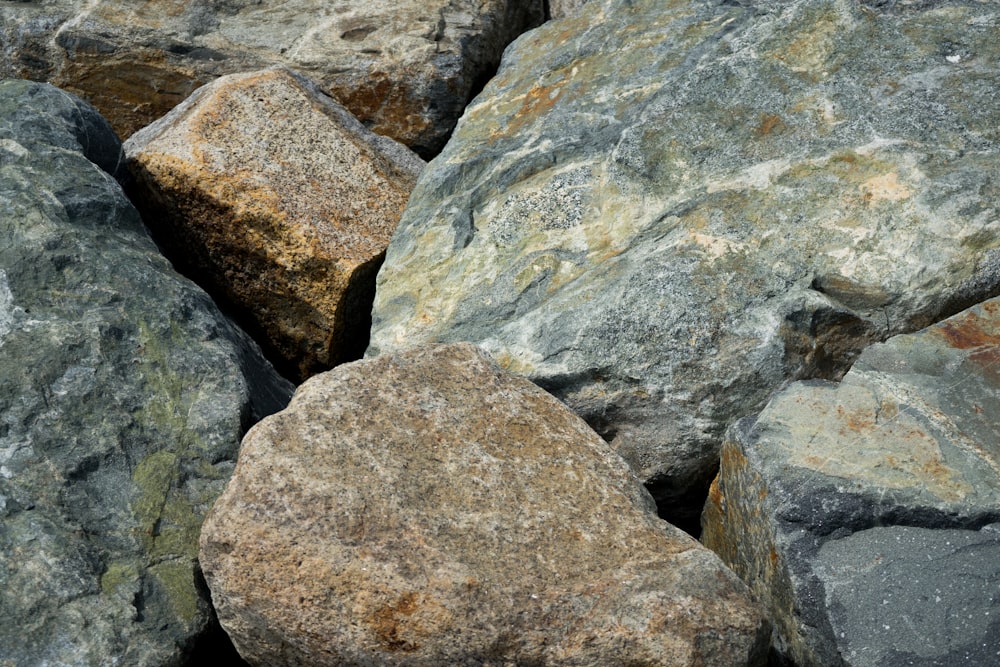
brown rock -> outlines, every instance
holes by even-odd
[[[736,578],[694,540],[655,517],[652,500],[609,446],[559,402],[526,380],[501,372],[471,344],[425,347],[341,366],[302,385],[287,410],[261,423],[247,435],[233,480],[210,514],[201,537],[201,562],[223,625],[246,660],[259,665],[744,665],[757,663],[768,633],[765,621]]]
[[[199,278],[207,289],[232,306],[290,374],[300,378],[361,354],[366,345],[375,274],[423,162],[402,145],[372,133],[304,78],[278,68],[255,73],[224,77],[203,88],[165,117],[132,137],[125,146],[130,170],[135,178],[135,198],[146,219],[177,264]]]

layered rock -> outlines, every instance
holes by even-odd
[[[608,440],[648,482],[668,514],[679,517],[676,504],[704,492],[717,464],[721,437],[729,422],[757,410],[790,378],[839,377],[865,344],[925,325],[995,293],[1000,281],[1000,230],[996,223],[998,168],[995,95],[999,58],[993,10],[985,3],[893,3],[820,0],[742,3],[607,0],[531,32],[509,47],[501,70],[464,116],[450,144],[423,174],[390,246],[378,282],[370,356],[426,341],[476,341],[510,370],[521,372],[562,399]]]
[[[237,313],[286,372],[297,380],[360,356],[367,345],[375,275],[423,162],[404,146],[366,130],[353,116],[304,78],[277,67],[257,73],[225,76],[199,90],[165,117],[131,137],[125,145],[129,168],[136,181],[132,196],[157,239],[179,266]]]
[[[235,475],[207,518],[201,539],[201,560],[220,618],[241,654],[254,665],[371,665],[559,664],[586,665],[745,665],[759,663],[768,628],[736,579],[706,548],[656,517],[653,502],[621,459],[575,415],[532,383],[500,371],[471,344],[426,347],[343,365],[303,383],[286,410],[256,425],[244,440]]]
[[[494,70],[507,43],[524,30],[542,21],[542,0],[470,0],[331,2],[304,0],[277,3],[242,0],[213,3],[184,0],[159,0],[138,3],[121,0],[58,0],[54,2],[3,3],[0,7],[0,75],[48,81],[77,93],[95,104],[124,138],[158,118],[200,86],[221,75],[283,64],[309,74],[376,132],[393,137],[427,156],[439,151],[470,97]]]
[[[175,273],[159,253],[111,173],[119,171],[125,158],[112,130],[91,106],[53,87],[21,81],[0,82],[0,384],[0,662],[15,665],[179,665],[214,618],[196,560],[200,522],[231,473],[242,434],[251,423],[285,405],[291,389],[262,358],[258,349],[219,313],[206,294]]]
[[[750,584],[774,618],[779,648],[799,665],[893,666],[898,665],[993,664],[1000,653],[1000,427],[1000,299],[994,299],[916,334],[904,335],[867,348],[841,383],[797,383],[778,394],[755,420],[748,418],[731,428],[722,451],[722,466],[705,510],[703,540]]]

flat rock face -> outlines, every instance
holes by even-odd
[[[156,120],[200,86],[221,75],[283,64],[309,74],[376,132],[393,137],[426,156],[439,151],[476,86],[495,69],[505,44],[543,19],[541,0],[443,0],[402,2],[398,0],[261,2],[257,0],[231,0],[209,3],[193,0],[155,0],[136,3],[126,0],[60,0],[45,2],[0,2],[0,75],[48,81],[77,93],[94,103],[123,138]]]
[[[54,87],[22,81],[0,82],[0,453],[0,663],[14,665],[179,665],[212,618],[196,558],[200,522],[232,471],[241,436],[250,423],[284,406],[291,389],[263,360],[258,349],[217,311],[206,294],[175,273],[160,255],[116,181],[108,174],[125,162],[119,141],[93,108]]]
[[[564,665],[743,665],[759,663],[768,628],[734,576],[708,551],[682,532],[657,519],[652,501],[621,459],[573,413],[529,382],[500,371],[471,344],[423,347],[404,353],[342,365],[303,384],[286,410],[258,424],[244,440],[236,474],[208,517],[201,539],[201,560],[220,618],[241,654],[254,665],[406,665],[527,664]]]
[[[738,3],[610,0],[530,32],[509,48],[500,72],[466,113],[447,148],[422,175],[394,237],[378,281],[370,356],[426,341],[474,340],[506,367],[526,375],[562,399],[617,448],[667,507],[706,487],[717,463],[721,436],[729,422],[760,409],[774,390],[792,378],[839,377],[865,344],[915,329],[996,293],[1000,275],[1000,237],[996,209],[999,169],[995,94],[1000,78],[995,6],[982,2],[899,3],[808,0]]]
[[[996,525],[1000,508],[1000,299],[993,299],[918,333],[896,337],[866,349],[841,383],[795,383],[775,397],[755,420],[747,418],[731,428],[722,451],[722,466],[705,509],[702,539],[751,585],[772,613],[782,650],[803,665],[882,665],[993,664],[1000,649],[1000,565]]]
[[[309,81],[284,69],[276,68],[254,73],[225,76],[199,90],[165,117],[134,135],[125,145],[129,169],[135,180],[134,199],[160,242],[178,265],[238,313],[290,376],[302,379],[342,361],[359,358],[367,345],[375,275],[410,192],[425,163],[412,152],[392,140],[372,133]]]

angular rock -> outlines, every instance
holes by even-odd
[[[524,374],[566,402],[630,461],[674,519],[676,503],[703,495],[714,472],[723,431],[735,419],[759,410],[773,391],[791,379],[839,377],[865,344],[919,328],[996,293],[1000,279],[1000,236],[996,208],[1000,173],[995,96],[1000,77],[994,6],[977,2],[900,3],[811,0],[748,3],[629,1],[609,0],[524,35],[509,48],[500,72],[467,111],[448,146],[419,180],[379,273],[370,356],[426,341],[475,341],[507,368]]]
[[[239,314],[286,373],[300,380],[345,360],[358,359],[367,345],[375,276],[392,233],[424,162],[404,146],[366,130],[356,119],[307,80],[279,67],[266,71],[222,77],[199,90],[162,119],[132,136],[125,145],[129,168],[136,181],[132,199],[176,264]]]
[[[742,665],[759,663],[768,628],[736,578],[707,549],[656,517],[654,504],[623,461],[575,415],[532,383],[500,371],[471,344],[428,347],[343,365],[303,383],[286,410],[258,424],[244,440],[236,474],[206,520],[201,540],[201,561],[221,620],[241,654],[254,665],[456,665],[479,664],[610,665]]]
[[[0,82],[0,485],[0,663],[15,665],[179,665],[214,620],[196,559],[200,522],[230,475],[243,431],[254,421],[284,406],[291,389],[262,358],[258,349],[219,313],[206,294],[172,271],[146,233],[138,216],[111,175],[125,161],[119,141],[93,108],[61,90],[25,81]]]
[[[428,157],[440,149],[472,94],[495,69],[505,46],[517,35],[543,20],[542,0],[470,0],[331,2],[299,0],[278,3],[243,0],[209,3],[192,0],[157,0],[138,3],[121,0],[56,0],[52,2],[4,2],[0,8],[0,75],[52,82],[89,99],[108,119],[123,138],[156,120],[200,86],[221,75],[259,69],[275,63],[292,67],[314,78],[375,132],[390,136]]]
[[[702,539],[751,585],[774,619],[779,648],[799,665],[901,665],[994,664],[1000,654],[1000,534],[996,525],[1000,512],[1000,299],[990,300],[916,334],[899,336],[866,349],[841,383],[795,383],[775,397],[755,420],[748,418],[731,428],[722,451],[722,466],[705,509]]]

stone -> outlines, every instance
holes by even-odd
[[[283,68],[225,76],[200,89],[162,119],[132,136],[124,145],[133,178],[132,199],[174,263],[237,314],[287,376],[297,380],[362,355],[367,345],[375,277],[388,243],[424,162],[406,147],[371,132],[311,82]]]
[[[577,13],[584,4],[590,0],[549,0],[548,5],[548,11],[550,19],[558,19],[567,17]]]
[[[754,590],[773,618],[779,650],[799,665],[909,665],[994,664],[1000,654],[1000,534],[996,525],[1000,512],[1000,300],[995,298],[915,334],[898,336],[866,349],[840,384],[816,381],[793,384],[775,396],[756,418],[745,418],[731,428],[722,450],[722,466],[705,508],[702,537]]]
[[[499,370],[472,344],[435,345],[343,365],[301,384],[287,409],[256,425],[245,438],[236,472],[206,520],[201,539],[201,561],[219,617],[241,655],[251,664],[280,665],[740,665],[761,664],[769,628],[737,579],[705,547],[656,517],[653,501],[621,459],[575,415],[530,382]]]
[[[446,150],[423,172],[378,274],[370,356],[430,341],[475,341],[509,370],[524,374],[571,406],[631,463],[672,521],[697,517],[718,462],[721,439],[729,423],[760,410],[773,392],[792,379],[839,378],[866,344],[915,330],[997,293],[1000,269],[997,184],[1000,180],[995,94],[1000,76],[994,5],[974,2],[923,3],[811,1],[745,2],[606,0],[524,35],[509,47],[499,73],[466,112]]]
[[[316,80],[375,132],[392,137],[428,158],[440,150],[469,99],[495,70],[505,45],[520,33],[543,20],[543,0],[407,0],[340,1],[294,0],[279,3],[242,0],[209,3],[193,0],[156,0],[139,3],[122,0],[56,0],[0,3],[0,75],[51,82],[92,101],[124,138],[160,117],[202,85],[222,75],[255,70],[281,63]]]
[[[51,86],[23,81],[0,81],[0,469],[0,665],[133,665],[149,667],[181,664],[216,623],[196,558],[200,522],[232,472],[241,437],[252,422],[285,406],[292,388],[265,362],[258,348],[221,315],[204,292],[174,272],[150,239],[112,173],[122,173],[124,157],[119,140],[93,107]]]

